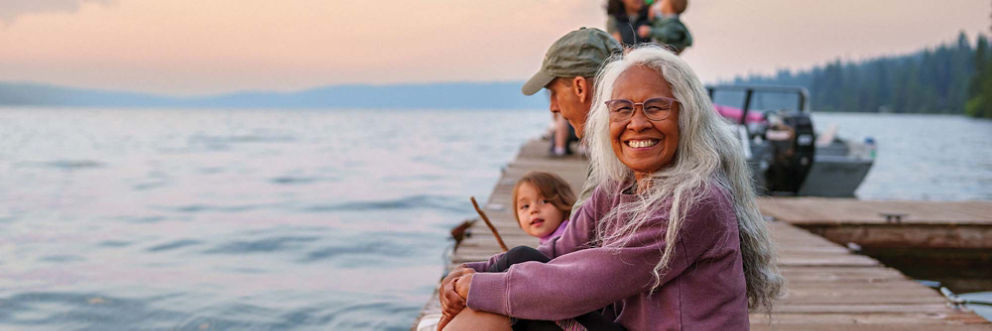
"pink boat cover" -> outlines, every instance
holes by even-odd
[[[715,104],[715,108],[720,115],[726,118],[734,123],[740,123],[743,110],[739,108]],[[765,120],[762,113],[755,111],[749,111],[747,115],[747,123],[761,123],[765,122]]]

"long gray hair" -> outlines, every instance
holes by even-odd
[[[719,187],[728,193],[737,218],[749,306],[770,310],[772,300],[779,296],[784,281],[773,262],[773,247],[757,205],[750,171],[746,164],[741,143],[734,134],[731,126],[716,113],[702,85],[688,64],[672,53],[657,46],[642,46],[606,64],[597,76],[595,89],[596,93],[586,127],[594,177],[602,185],[612,187],[633,181],[633,172],[618,160],[613,151],[609,127],[609,112],[603,103],[612,97],[614,83],[625,70],[634,66],[642,66],[655,70],[671,87],[674,96],[681,104],[679,116],[679,143],[671,166],[660,169],[637,185],[647,188],[637,203],[616,208],[600,220],[597,227],[597,241],[606,247],[619,247],[625,245],[635,231],[647,225],[649,216],[660,208],[668,208],[668,220],[662,257],[654,269],[657,288],[673,257],[686,214],[708,187]],[[620,215],[630,217],[629,221],[619,221]]]

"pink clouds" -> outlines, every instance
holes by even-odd
[[[581,26],[603,27],[605,20],[601,1],[545,0],[516,0],[473,2],[446,0],[386,2],[302,0],[204,0],[16,0],[0,5],[0,20],[9,23],[0,30],[0,76],[7,80],[33,81],[68,85],[177,94],[203,94],[245,89],[293,90],[328,84],[463,81],[523,80],[536,70],[548,45],[564,33]],[[942,8],[940,16],[930,12],[925,1],[876,0],[869,3],[853,0],[786,2],[774,0],[730,1],[696,0],[684,16],[698,43],[683,54],[705,81],[751,72],[771,72],[779,68],[806,67],[838,57],[857,58],[912,50],[950,40],[962,29],[973,33],[987,30],[987,1],[958,1],[953,8]],[[921,16],[940,21],[925,25],[915,23]]]

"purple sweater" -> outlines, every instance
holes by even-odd
[[[552,240],[561,236],[564,232],[566,228],[569,221],[570,220],[566,219],[560,223],[559,227],[557,227],[555,231],[545,236],[538,238],[541,245],[547,244]]]
[[[650,225],[636,233],[626,246],[618,249],[587,245],[595,236],[596,221],[621,203],[636,202],[636,195],[605,192],[602,184],[574,215],[562,236],[537,249],[553,259],[547,263],[527,262],[511,266],[506,273],[482,273],[499,255],[495,256],[488,261],[465,264],[476,271],[471,284],[467,304],[471,308],[519,318],[547,320],[563,320],[611,305],[615,316],[609,316],[630,330],[746,330],[749,326],[745,281],[742,266],[737,221],[727,194],[724,190],[713,187],[707,189],[702,200],[694,202],[685,219],[673,258],[659,288],[652,295],[650,288],[655,279],[651,272],[661,256],[661,250],[666,246],[667,207],[652,215]]]

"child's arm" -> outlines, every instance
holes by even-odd
[[[475,270],[477,272],[484,272],[499,259],[506,253],[499,253],[492,256],[487,261],[473,262],[464,263],[461,267],[463,267]]]

